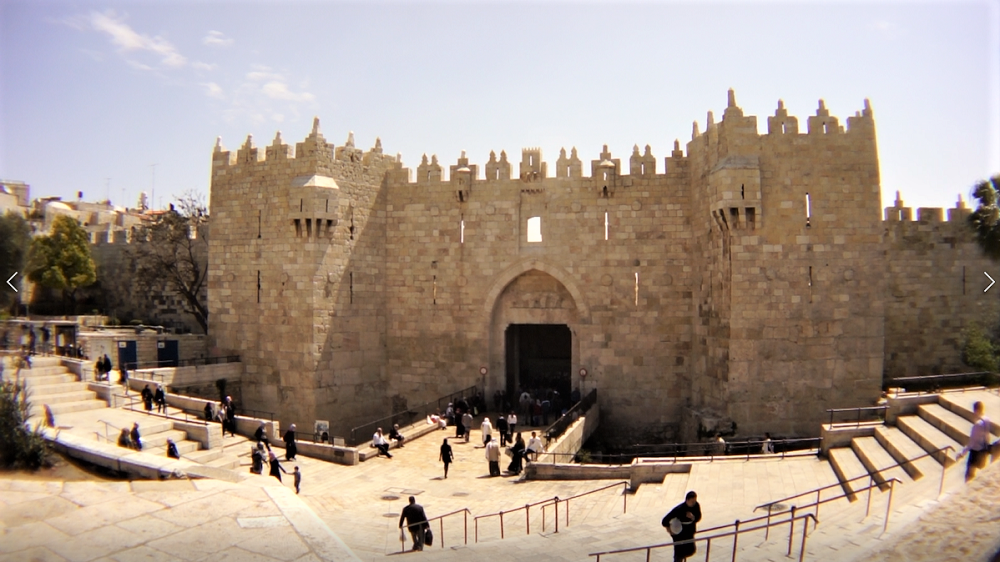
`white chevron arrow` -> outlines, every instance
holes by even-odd
[[[7,280],[7,284],[16,292],[18,292],[17,288],[11,284],[11,280],[19,273],[17,272],[16,272]]]
[[[995,281],[988,273],[984,272],[985,275],[990,279],[991,283],[984,289],[984,293],[988,291],[995,283]]]

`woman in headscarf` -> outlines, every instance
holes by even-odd
[[[273,450],[268,450],[270,469],[269,475],[273,476],[279,480],[279,483],[282,480],[280,472],[285,472],[287,475],[287,471],[281,466],[279,461]]]
[[[296,425],[294,423],[290,425],[283,438],[285,443],[286,457],[286,461],[294,461],[297,453],[297,448],[295,440]]]
[[[518,433],[515,441],[511,448],[512,456],[512,460],[507,468],[508,472],[519,475],[522,469],[524,450],[525,450],[525,443],[521,433]]]
[[[265,456],[265,452],[263,443],[258,443],[256,447],[252,447],[252,452],[251,456],[252,462],[251,472],[255,474],[261,474]]]

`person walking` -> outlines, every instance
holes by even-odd
[[[471,429],[473,422],[473,417],[469,411],[465,410],[462,417],[462,422],[464,429],[464,434],[465,442],[468,443],[470,442],[471,433]]]
[[[283,438],[285,444],[286,456],[286,461],[291,461],[295,460],[297,453],[297,447],[295,439],[296,437],[296,426],[294,423],[290,425]]]
[[[671,535],[675,543],[694,539],[697,524],[701,519],[702,515],[697,499],[697,495],[693,490],[687,493],[685,501],[674,508],[662,519],[661,523]],[[697,550],[695,542],[674,545],[674,562],[681,562],[694,555]]]
[[[411,535],[414,551],[422,551],[424,545],[425,533],[429,528],[429,524],[424,510],[422,506],[416,503],[414,495],[408,498],[409,503],[401,512],[399,523],[399,527],[402,533],[404,519]]]
[[[257,429],[254,434],[254,438],[258,444],[265,443],[269,443],[266,434],[266,422],[261,421]]]
[[[761,454],[774,454],[774,448],[773,443],[771,437],[769,433],[765,433],[765,439],[762,446]]]
[[[123,387],[125,396],[129,396],[129,374],[127,370],[123,365],[120,365],[119,374],[120,372],[120,377],[119,381]]]
[[[444,463],[444,478],[447,479],[449,466],[454,460],[454,457],[452,448],[449,444],[447,438],[444,439],[440,449],[439,461]]]
[[[269,475],[275,477],[281,482],[282,480],[280,472],[283,472],[287,474],[287,470],[284,469],[280,464],[280,462],[273,450],[268,450],[270,469]]]
[[[134,423],[130,433],[130,437],[132,442],[132,446],[137,450],[142,450],[142,446],[141,437],[139,430],[139,423]]]
[[[225,401],[226,409],[226,420],[231,437],[235,437],[236,421],[235,407],[231,397],[227,396]]]
[[[482,438],[485,446],[489,439],[492,435],[492,425],[488,417],[485,417],[481,427]]]
[[[389,444],[383,435],[381,426],[379,427],[373,436],[373,447],[377,449],[377,455],[384,455],[389,459],[393,458],[389,451]]]
[[[507,419],[501,414],[497,419],[497,432],[499,433],[500,447],[505,447],[509,441],[509,437],[508,433],[509,429]]]
[[[261,475],[265,456],[264,444],[259,442],[256,447],[252,447],[251,460],[252,460],[251,473]]]
[[[512,459],[507,471],[517,475],[522,471],[525,447],[525,443],[521,434],[519,432],[516,439],[511,447]]]
[[[165,414],[167,409],[166,404],[165,392],[161,383],[155,391],[154,400],[156,404],[157,413],[161,413],[161,411]]]
[[[984,404],[980,401],[976,401],[973,405],[973,412],[974,422],[971,429],[969,441],[957,458],[968,455],[965,477],[966,483],[975,477],[976,471],[985,467],[989,455],[990,445],[989,441],[990,435],[989,431],[990,427],[989,419],[984,414]]]
[[[500,448],[497,442],[493,440],[491,435],[487,435],[485,438],[485,455],[488,461],[490,476],[500,476],[501,474],[499,466],[500,454]]]
[[[145,410],[148,412],[152,412],[153,402],[153,393],[148,384],[146,384],[141,392],[141,397],[143,401]]]
[[[516,413],[512,409],[507,417],[508,431],[508,440],[509,442],[515,433],[518,420]]]
[[[300,487],[302,478],[302,474],[299,468],[299,466],[295,466],[293,475],[294,479],[294,486],[296,491],[296,495],[300,493]]]

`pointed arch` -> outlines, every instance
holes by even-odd
[[[499,299],[508,285],[524,273],[535,270],[548,274],[561,283],[572,296],[580,319],[589,319],[589,308],[579,287],[572,275],[560,268],[534,258],[530,258],[513,263],[498,274],[496,276],[485,296],[483,313],[485,322],[490,322]]]

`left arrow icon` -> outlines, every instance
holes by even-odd
[[[18,273],[19,272],[15,272],[7,281],[7,284],[16,292],[18,292],[17,288],[11,283],[11,281]]]
[[[995,281],[988,273],[984,272],[985,275],[990,279],[991,283],[984,289],[984,293],[988,291],[995,283]]]

